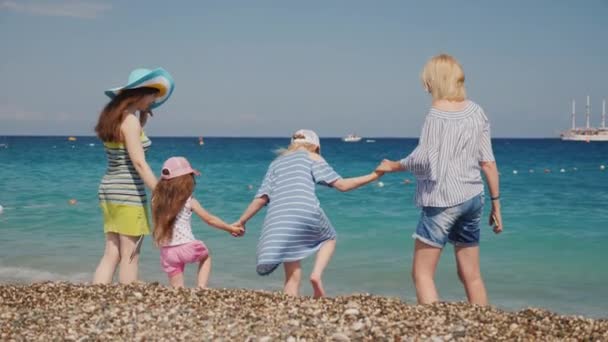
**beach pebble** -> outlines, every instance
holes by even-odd
[[[454,327],[456,328],[452,331],[452,335],[454,338],[465,337],[466,335],[466,329],[465,327],[460,325],[461,326]]]
[[[364,323],[360,322],[362,321],[358,321],[354,323],[351,327],[352,330],[357,331],[361,330],[364,326]]]
[[[349,342],[350,340],[350,338],[346,335],[343,333],[337,332],[332,335],[331,338],[332,341],[345,342]]]
[[[359,310],[354,308],[351,308],[344,311],[344,315],[350,315],[355,316],[359,315]]]

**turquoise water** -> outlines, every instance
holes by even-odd
[[[546,308],[562,313],[608,317],[608,170],[600,171],[600,165],[608,165],[608,144],[562,142],[558,140],[518,140],[498,139],[493,142],[500,168],[505,232],[497,237],[486,227],[482,232],[482,269],[492,303],[507,310],[531,306]],[[106,164],[103,148],[94,137],[80,137],[72,143],[64,137],[0,137],[0,144],[8,144],[8,148],[0,147],[0,204],[5,208],[0,217],[0,282],[28,282],[46,280],[89,281],[103,250],[102,217],[97,204],[97,188]],[[324,278],[330,296],[360,292],[399,296],[410,302],[416,299],[410,276],[413,243],[411,239],[419,214],[413,203],[415,184],[403,185],[404,178],[414,179],[410,174],[402,173],[383,177],[384,187],[373,184],[347,194],[320,187],[318,192],[323,207],[339,233],[337,250]],[[207,209],[228,221],[237,219],[252,197],[274,155],[272,151],[287,144],[288,139],[237,139],[209,138],[201,148],[196,138],[156,138],[148,156],[149,162],[157,173],[163,160],[172,155],[185,155],[204,175],[198,180],[196,195]],[[261,213],[249,223],[246,237],[237,239],[194,220],[195,236],[204,240],[213,253],[214,263],[210,285],[214,287],[239,287],[278,290],[282,285],[282,271],[260,278],[255,272],[255,248],[263,217]],[[345,144],[336,139],[322,140],[324,156],[342,176],[354,176],[371,171],[382,158],[400,158],[417,144],[414,139],[376,139],[375,143]],[[466,297],[456,277],[452,247],[445,249],[438,271],[438,286],[443,299],[462,300]],[[140,275],[143,280],[167,283],[158,265],[158,252],[147,238],[143,251]],[[194,281],[194,266],[186,271],[191,285]],[[310,272],[312,259],[305,262],[305,271]],[[75,205],[67,204],[72,197],[79,202]],[[304,294],[311,294],[306,283]]]

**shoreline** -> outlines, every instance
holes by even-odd
[[[278,340],[298,341],[327,339],[338,341],[360,340],[429,339],[434,340],[547,339],[608,340],[608,318],[594,319],[581,316],[564,316],[545,310],[531,308],[513,312],[487,307],[472,306],[465,303],[440,303],[422,306],[405,303],[401,299],[363,294],[315,299],[308,297],[290,297],[278,292],[240,289],[172,289],[156,283],[137,283],[129,285],[95,285],[60,282],[45,282],[29,284],[0,284],[0,340],[33,339],[44,340],[59,339],[92,340],[127,339],[144,340],[173,339],[273,341]]]

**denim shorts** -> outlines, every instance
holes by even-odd
[[[479,244],[480,234],[480,224],[484,203],[484,195],[483,193],[458,205],[451,207],[423,207],[420,219],[415,233],[412,237],[428,245],[439,248],[443,248],[448,241],[456,246],[475,246]]]

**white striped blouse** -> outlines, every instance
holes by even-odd
[[[450,207],[463,203],[484,191],[479,162],[495,160],[491,143],[489,121],[481,107],[472,101],[468,101],[467,107],[460,111],[441,111],[435,108],[431,108],[426,118],[417,148],[409,155],[399,162],[417,177],[416,203],[417,207]]]

